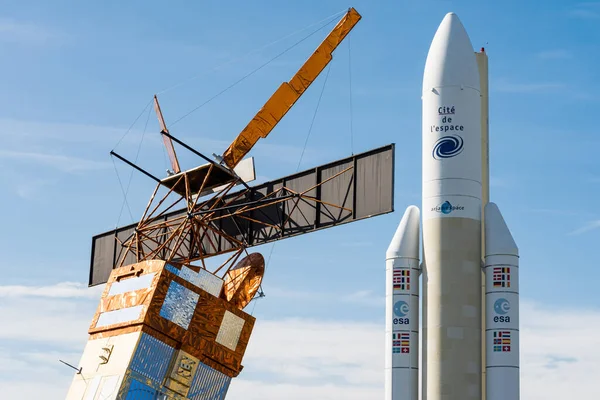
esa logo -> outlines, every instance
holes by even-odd
[[[499,298],[494,304],[494,312],[499,315],[494,316],[494,322],[499,323],[497,322],[504,323],[510,323],[510,316],[506,315],[510,310],[510,303],[507,299]]]
[[[409,304],[404,301],[399,300],[394,305],[394,313],[395,317],[393,321],[394,325],[402,324],[403,325],[409,324],[409,318],[407,318],[409,311]]]

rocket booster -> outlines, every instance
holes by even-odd
[[[417,400],[415,374],[418,364],[411,354],[418,352],[418,319],[416,314],[419,296],[418,277],[422,276],[422,400],[519,400],[518,249],[498,208],[494,203],[482,204],[482,198],[487,202],[488,176],[487,141],[487,107],[487,90],[482,94],[480,87],[480,70],[485,85],[487,81],[487,66],[480,69],[468,35],[455,13],[448,13],[442,21],[431,44],[424,69],[422,96],[422,264],[418,266],[419,230],[419,209],[413,205],[407,209],[386,253],[386,327],[385,400]],[[410,274],[410,289],[399,290],[405,274]],[[395,348],[407,345],[404,351]]]
[[[419,236],[420,212],[416,206],[409,206],[406,211],[395,233],[386,253],[386,320],[385,387],[385,400],[418,400],[418,337],[419,291],[418,279],[419,273]]]

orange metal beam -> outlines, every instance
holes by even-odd
[[[252,148],[260,138],[265,138],[274,128],[306,90],[310,86],[332,59],[332,53],[359,21],[361,17],[354,8],[350,8],[344,16],[330,33],[289,82],[284,82],[249,123],[223,154],[223,159],[229,168],[234,168]]]

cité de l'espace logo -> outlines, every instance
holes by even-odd
[[[450,136],[444,136],[438,139],[433,148],[432,154],[433,158],[437,160],[441,160],[451,158],[459,154],[463,151],[464,145],[464,141],[460,136],[456,135],[452,135]]]

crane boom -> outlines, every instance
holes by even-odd
[[[359,21],[362,17],[354,8],[350,8],[344,16],[289,82],[284,82],[274,93],[223,154],[223,160],[229,168],[233,168],[252,148],[260,138],[265,138],[274,128],[317,77],[332,59],[332,53]]]
[[[157,96],[155,94],[154,99],[154,107],[161,129],[161,134],[171,165],[172,171],[175,175],[180,172],[180,168],[176,153],[171,139],[163,133],[169,133],[164,120],[160,106],[158,102]]]

